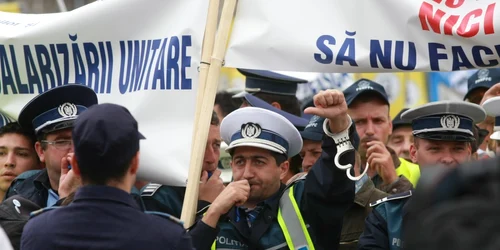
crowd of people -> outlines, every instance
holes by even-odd
[[[437,242],[411,238],[426,219],[419,201],[425,201],[424,193],[435,192],[437,200],[454,195],[458,189],[449,187],[455,182],[442,183],[452,172],[456,175],[479,176],[467,170],[482,164],[490,172],[498,164],[495,159],[497,140],[492,135],[499,126],[481,105],[500,94],[500,69],[484,69],[471,76],[468,82],[468,91],[463,101],[439,101],[401,110],[393,120],[390,116],[391,103],[383,86],[369,79],[359,79],[344,90],[330,89],[321,91],[302,104],[296,97],[297,85],[308,81],[268,71],[239,69],[246,78],[244,92],[233,94],[221,91],[216,97],[200,177],[196,222],[186,230],[180,219],[186,188],[159,184],[136,178],[140,164],[140,141],[148,139],[140,133],[140,125],[126,108],[116,104],[99,104],[96,93],[86,86],[73,84],[56,87],[34,98],[20,112],[17,120],[0,127],[0,197],[4,198],[0,206],[0,249],[46,250],[63,249],[377,249],[426,249]],[[230,154],[231,179],[228,183],[220,177],[225,167],[220,161],[221,149]],[[470,245],[456,244],[453,250]]]

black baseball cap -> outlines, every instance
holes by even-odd
[[[406,126],[411,127],[412,125],[412,121],[410,120],[403,120],[401,117],[402,113],[410,109],[408,108],[404,108],[399,112],[393,120],[392,122],[393,130],[394,130],[398,127],[402,126]]]
[[[465,101],[473,91],[480,88],[487,89],[491,88],[495,84],[500,82],[500,69],[480,69],[468,78],[468,90],[464,97]]]
[[[307,125],[303,131],[300,131],[301,137],[304,139],[314,141],[322,141],[324,134],[323,128],[323,124],[325,120],[326,119],[315,115],[312,117]]]
[[[343,91],[347,105],[350,106],[355,99],[360,95],[364,93],[371,92],[376,95],[380,96],[383,101],[389,105],[389,99],[387,94],[383,86],[375,82],[368,79],[362,78],[354,83]]]
[[[110,164],[114,165],[125,164],[139,151],[140,140],[146,138],[138,131],[138,123],[128,110],[124,107],[119,105],[106,103],[92,106],[88,110],[84,112],[76,119],[73,131],[74,152],[79,164],[81,165],[97,167],[105,167]]]

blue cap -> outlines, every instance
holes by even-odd
[[[366,79],[363,78],[355,82],[343,91],[346,101],[346,102],[349,107],[355,99],[360,95],[367,92],[372,92],[377,95],[381,97],[383,101],[389,105],[389,99],[384,87],[381,85],[373,81]]]
[[[291,122],[298,130],[302,130],[303,129],[307,126],[308,122],[308,120],[301,117],[296,116],[285,111],[281,110],[277,108],[257,97],[248,93],[243,96],[247,103],[253,107],[263,108],[264,109],[272,111],[279,114],[283,116]]]
[[[295,96],[297,91],[297,84],[302,83],[306,83],[309,81],[284,75],[270,71],[262,70],[238,69],[238,71],[246,77],[245,84],[245,91],[237,94],[232,97],[235,98],[242,98],[247,92],[252,94],[261,92],[264,93]]]
[[[303,131],[299,131],[303,139],[314,141],[322,141],[324,134],[323,128],[323,124],[325,120],[326,119],[315,115],[313,115],[309,122]]]
[[[308,108],[309,107],[315,107],[314,102],[313,96],[304,100],[301,105],[302,114],[302,118],[309,120],[311,120],[313,117],[313,115],[304,113],[304,110]]]
[[[223,119],[220,129],[222,139],[228,146],[225,150],[229,152],[237,147],[255,147],[264,149],[281,154],[285,155],[290,158],[298,154],[302,148],[303,142],[299,132],[291,122],[284,117],[274,112],[265,109],[253,107],[244,107],[236,110],[232,112]]]
[[[458,141],[474,141],[475,138],[473,130],[476,123],[483,121],[486,117],[486,112],[482,107],[476,104],[460,101],[440,101],[426,104],[419,107],[408,110],[401,115],[401,119],[412,120],[413,136],[421,138],[431,140]]]
[[[74,151],[79,163],[87,166],[100,167],[105,167],[108,165],[126,164],[139,150],[140,140],[145,138],[138,130],[138,123],[131,114],[125,107],[119,105],[106,103],[92,106],[78,117],[75,122],[72,136],[74,147]]]
[[[490,88],[495,84],[500,82],[500,69],[481,69],[479,70],[469,77],[468,82],[468,90],[464,97],[465,101],[473,91],[479,88],[489,89]]]
[[[408,108],[404,108],[399,112],[393,120],[392,123],[393,129],[394,131],[397,127],[406,126],[410,126],[412,125],[412,121],[410,120],[403,120],[401,117],[402,114],[408,110],[410,109]]]
[[[89,107],[98,103],[98,99],[96,93],[90,88],[84,85],[74,84],[64,85],[53,88],[37,96],[24,106],[19,115],[19,124],[24,128],[32,130],[37,134],[41,132],[48,133],[72,127],[75,119],[84,111]]]
[[[14,122],[15,122],[15,120],[6,114],[2,112],[0,112],[0,127],[2,127],[9,123]]]

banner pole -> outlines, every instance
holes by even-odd
[[[197,96],[197,105],[199,108],[199,119],[194,125],[196,129],[193,135],[193,141],[189,170],[188,179],[181,217],[181,219],[184,223],[185,228],[191,227],[194,223],[197,206],[199,187],[199,182],[206,143],[208,137],[209,125],[212,115],[222,64],[226,52],[230,29],[234,15],[234,11],[236,7],[237,0],[225,0],[224,3],[218,30],[215,37],[215,41],[213,49],[213,54],[211,58],[203,94]]]
[[[199,80],[196,100],[197,100],[193,130],[192,134],[193,136],[191,144],[191,152],[195,151],[194,150],[194,142],[196,138],[194,136],[196,133],[200,113],[201,109],[201,104],[203,99],[203,95],[205,91],[206,81],[210,64],[210,59],[212,55],[217,27],[219,12],[220,0],[210,0],[209,5],[207,18],[206,25],[202,47],[202,51],[201,60],[199,68]]]

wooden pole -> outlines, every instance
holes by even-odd
[[[195,135],[198,128],[201,105],[197,105],[202,103],[203,97],[204,91],[205,93],[206,80],[210,63],[210,61],[213,51],[215,36],[217,27],[217,23],[219,18],[219,10],[220,0],[210,0],[203,43],[202,48],[201,62],[199,68],[199,79],[197,97],[197,103],[195,113],[195,117],[192,135]],[[193,136],[191,146],[191,152],[194,152],[194,142],[197,138]]]
[[[220,73],[229,38],[229,33],[237,2],[237,0],[225,0],[224,3],[217,33],[215,38],[215,42],[208,72],[205,88],[202,95],[196,96],[202,98],[201,107],[199,98],[196,105],[200,107],[199,119],[195,126],[198,127],[193,135],[193,150],[191,155],[188,179],[181,217],[181,219],[184,223],[185,228],[191,227],[194,223],[197,206],[199,186],[199,181],[201,173],[201,169],[206,143],[208,137],[209,125],[212,115],[215,97],[217,90]]]

